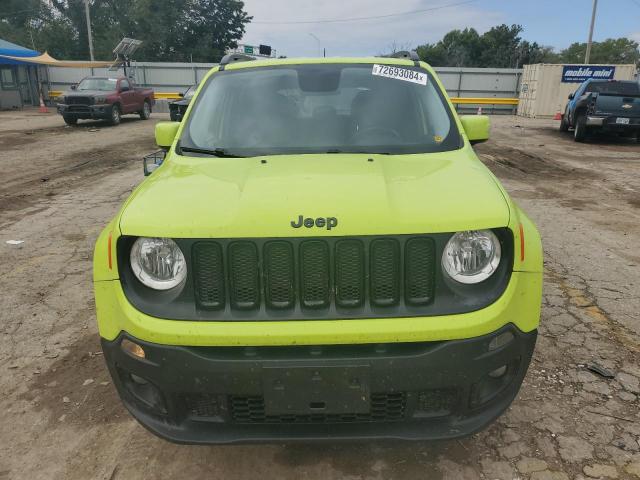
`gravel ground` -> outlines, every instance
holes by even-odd
[[[557,122],[494,116],[492,140],[476,148],[480,156],[538,225],[544,241],[546,274],[540,335],[533,361],[519,397],[505,415],[485,431],[464,440],[434,443],[379,442],[335,444],[202,447],[172,445],[151,435],[128,416],[117,397],[101,357],[94,312],[91,279],[92,248],[97,234],[142,177],[141,156],[154,150],[152,126],[164,116],[156,114],[147,122],[132,118],[114,129],[99,122],[84,122],[77,128],[65,127],[59,116],[25,112],[0,112],[0,406],[0,479],[157,479],[181,477],[239,479],[256,477],[286,479],[375,478],[578,480],[590,478],[640,479],[640,251],[640,145],[624,139],[600,139],[588,144],[575,144],[570,135],[557,132]],[[584,367],[594,362],[616,374],[614,379],[603,378]],[[6,240],[24,240],[20,245],[8,245]]]

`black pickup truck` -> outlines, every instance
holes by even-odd
[[[599,80],[587,80],[573,93],[569,94],[569,100],[560,124],[560,131],[567,131],[573,127],[575,140],[581,142],[586,140],[588,135],[596,131],[615,132],[629,136],[635,136],[640,143],[640,83],[633,81]]]

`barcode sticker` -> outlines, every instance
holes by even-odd
[[[390,78],[411,82],[423,85],[427,85],[427,74],[419,71],[393,66],[373,64],[372,75],[380,76]]]

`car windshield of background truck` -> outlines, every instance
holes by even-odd
[[[116,91],[117,79],[103,78],[86,78],[79,83],[76,90],[78,90]]]
[[[595,92],[604,94],[632,96],[636,97],[640,96],[640,84],[632,81],[625,82],[621,81],[609,81],[605,82],[591,82],[585,90],[585,93],[591,92]]]
[[[461,147],[461,139],[441,90],[426,71],[412,67],[390,67],[368,64],[359,65],[319,64],[265,68],[250,68],[220,72],[213,75],[198,96],[179,144],[186,153],[197,149],[217,151],[226,155],[248,156],[305,153],[349,153],[354,152],[392,154],[448,151]]]

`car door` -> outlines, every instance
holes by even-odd
[[[121,79],[119,88],[122,105],[123,113],[131,113],[136,108],[135,101],[135,93],[132,89],[130,82],[126,79]]]
[[[570,120],[571,125],[573,125],[575,120],[574,116],[575,114],[575,108],[577,102],[583,94],[584,91],[589,82],[590,81],[584,81],[573,94],[573,98],[570,99],[568,105],[567,109],[569,114]]]

